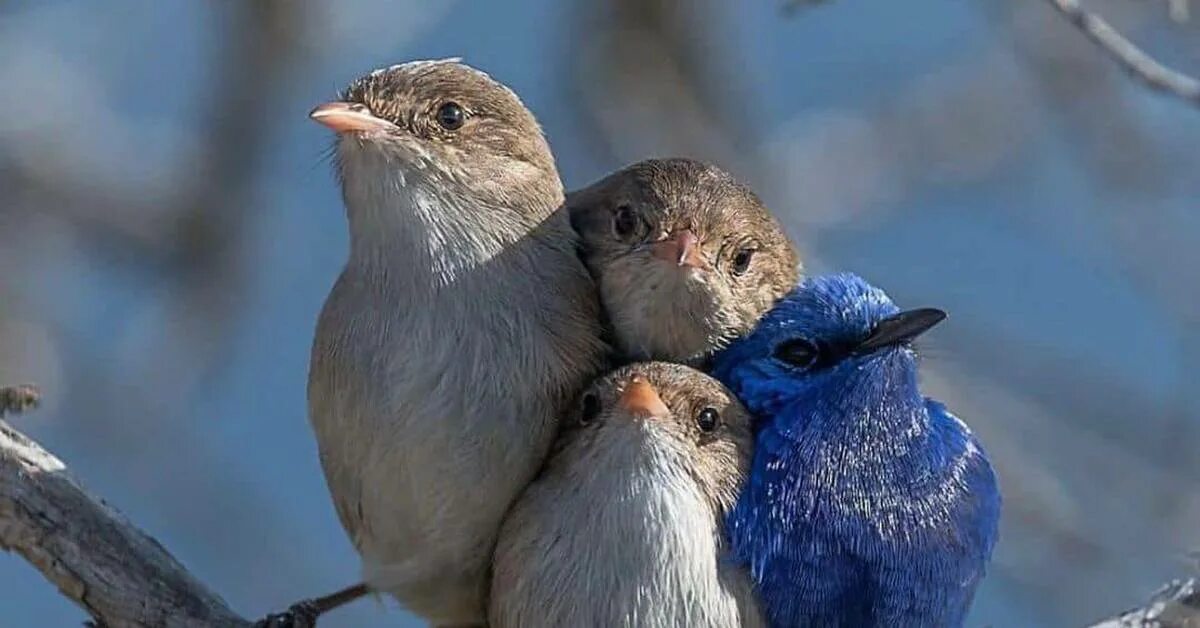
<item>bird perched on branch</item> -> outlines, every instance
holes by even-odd
[[[545,459],[564,410],[577,393],[600,370],[605,352],[594,285],[576,253],[577,240],[561,205],[564,194],[551,152],[534,117],[511,90],[480,71],[453,60],[411,62],[376,71],[353,82],[338,101],[318,106],[310,116],[337,133],[336,159],[350,230],[350,256],[320,315],[311,357],[308,393],[310,419],[317,437],[322,465],[339,518],[363,559],[367,587],[352,588],[352,597],[368,588],[393,594],[408,608],[435,624],[479,624],[484,622],[488,567],[502,516]]]
[[[776,220],[751,190],[717,167],[686,158],[642,161],[568,195],[567,208],[583,242],[583,256],[598,285],[617,348],[630,359],[658,359],[697,365],[730,341],[748,332],[772,303],[795,285],[800,270],[798,255]]]
[[[807,279],[766,315],[753,333],[716,357],[713,372],[736,392],[756,418],[756,453],[746,488],[727,522],[734,557],[749,569],[761,595],[763,611],[772,626],[920,627],[961,625],[992,552],[1000,514],[1000,496],[992,468],[971,430],[938,402],[920,395],[913,340],[946,316],[935,309],[900,311],[883,292],[851,274]]]
[[[639,362],[602,377],[583,394],[541,476],[521,495],[502,528],[495,558],[489,622],[495,628],[525,627],[596,626],[731,628],[762,625],[747,573],[725,560],[724,517],[736,499],[750,461],[752,437],[749,415],[731,393],[709,376],[683,365]]]

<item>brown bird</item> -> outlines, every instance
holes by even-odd
[[[321,313],[312,352],[308,391],[310,420],[317,437],[322,465],[339,518],[362,558],[365,584],[294,608],[309,617],[370,590],[386,592],[435,625],[483,624],[490,560],[502,516],[543,463],[567,404],[600,369],[607,349],[601,339],[600,311],[592,281],[576,253],[577,239],[561,206],[562,187],[551,152],[535,119],[512,91],[483,73],[453,60],[412,62],[374,72],[352,83],[339,100],[315,108],[310,117],[337,132],[337,166],[350,229],[350,256]]]
[[[687,366],[659,362],[632,364],[599,379],[586,391],[567,421],[546,468],[517,501],[502,528],[497,547],[488,621],[493,628],[577,626],[610,626],[728,628],[763,625],[748,574],[726,558],[724,519],[739,494],[750,465],[753,440],[750,414],[717,380]]]
[[[798,254],[774,217],[752,191],[715,166],[688,159],[647,160],[628,167],[568,196],[567,203],[572,222],[583,241],[582,255],[597,283],[617,347],[628,359],[656,359],[697,364],[734,339],[746,334],[774,302],[795,286],[801,271]]]

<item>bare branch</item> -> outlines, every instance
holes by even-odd
[[[1077,0],[1046,0],[1057,10],[1130,74],[1154,90],[1178,97],[1200,107],[1200,80],[1164,66],[1119,33],[1105,20],[1083,8]]]
[[[247,622],[233,613],[221,599],[188,573],[159,543],[135,527],[114,509],[90,495],[70,476],[62,462],[4,422],[0,420],[0,549],[17,552],[33,565],[67,597],[87,611],[99,625],[114,627],[167,626],[171,627],[216,626],[248,626]],[[19,388],[2,389],[5,401]],[[32,397],[17,395],[11,399],[27,400]]]
[[[1126,612],[1118,616],[1093,625],[1092,628],[1195,628],[1200,625],[1200,583],[1193,579],[1172,582],[1155,594],[1150,601],[1143,607]]]

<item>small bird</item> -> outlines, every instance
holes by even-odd
[[[763,625],[747,572],[727,561],[723,521],[739,492],[750,461],[752,438],[749,414],[729,391],[712,378],[687,366],[659,362],[631,364],[597,380],[579,399],[542,474],[519,499],[502,527],[495,558],[489,622],[493,628],[591,626],[731,628]]]
[[[533,115],[510,89],[478,70],[453,60],[411,62],[373,72],[353,82],[337,101],[318,106],[310,117],[337,132],[336,160],[350,231],[350,256],[320,315],[312,348],[308,390],[309,413],[326,479],[340,520],[362,558],[366,584],[326,598],[341,602],[368,589],[391,593],[409,609],[436,625],[482,624],[485,620],[489,565],[502,517],[545,460],[562,416],[579,390],[601,371],[607,355],[595,286],[577,254],[578,241],[562,208],[563,192],[552,154]]]
[[[777,221],[750,189],[715,166],[688,159],[643,160],[567,196],[570,217],[583,242],[582,254],[597,283],[617,350],[629,359],[655,359],[699,365],[728,342],[747,333],[772,304],[795,285],[800,271],[799,255]]]
[[[996,478],[981,446],[966,425],[938,402],[920,395],[912,340],[945,318],[939,309],[899,310],[883,292],[854,275],[842,274],[807,279],[777,304],[750,335],[714,358],[714,374],[735,392],[755,417],[756,451],[747,485],[727,522],[734,559],[748,568],[760,592],[763,611],[771,626],[919,627],[961,626],[996,542],[1001,501]]]

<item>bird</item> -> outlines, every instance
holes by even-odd
[[[333,101],[314,108],[310,118],[334,131],[336,168],[349,225],[349,256],[319,315],[310,360],[307,404],[323,470],[338,517],[362,559],[364,583],[324,599],[338,604],[367,591],[390,593],[409,610],[436,625],[479,625],[485,621],[489,565],[502,516],[546,459],[563,413],[580,390],[604,369],[609,350],[602,337],[600,307],[593,281],[577,254],[578,241],[562,206],[563,188],[551,150],[534,116],[510,88],[458,59],[413,61],[377,70],[356,80]]]
[[[581,253],[598,286],[608,322],[608,331],[620,358],[631,360],[663,360],[701,366],[715,351],[748,332],[773,303],[795,286],[802,268],[798,252],[779,223],[752,190],[716,166],[689,158],[642,160],[567,195],[566,207],[581,239]]]
[[[753,436],[748,412],[723,385],[700,371],[677,363],[631,363],[601,377],[584,391],[563,424],[563,431],[542,474],[519,498],[502,527],[496,553],[488,623],[492,628],[582,626],[734,628],[764,626],[747,572],[728,561],[723,519],[735,500],[749,466]]]
[[[996,475],[976,435],[941,403],[920,394],[914,339],[944,319],[944,311],[928,308],[901,311],[884,292],[851,273],[808,277],[766,314],[753,332],[715,357],[711,371],[744,402],[755,419],[755,455],[746,485],[726,523],[733,561],[750,571],[770,626],[863,627],[961,627],[998,537],[1001,501]]]

